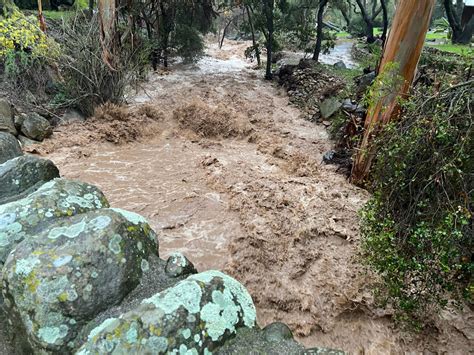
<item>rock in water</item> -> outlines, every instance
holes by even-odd
[[[81,355],[104,354],[162,354],[171,353],[204,354],[212,352],[235,335],[236,331],[241,328],[254,328],[256,324],[256,311],[250,295],[242,285],[232,278],[218,271],[209,271],[191,276],[172,287],[145,300],[134,310],[115,318],[110,318],[106,320],[89,334],[88,341],[76,354]]]
[[[61,179],[55,179],[41,186],[38,190],[27,197],[20,200],[8,203],[0,206],[0,267],[5,261],[8,255],[16,245],[26,238],[32,238],[43,230],[49,228],[49,225],[57,219],[63,217],[67,217],[97,209],[109,207],[107,200],[100,190],[93,186],[88,184]]]
[[[59,177],[59,169],[49,160],[42,159],[32,156],[21,156],[10,160],[0,165],[0,205],[9,202],[23,198],[33,192],[46,182]]]
[[[21,132],[27,137],[34,140],[38,141],[42,141],[46,138],[50,137],[53,131],[51,125],[48,120],[36,113],[32,113],[23,119],[21,128]]]
[[[14,124],[14,116],[11,104],[6,100],[4,99],[0,99],[0,131],[9,133],[14,135],[18,134]]]
[[[344,62],[343,61],[339,61],[335,63],[334,64],[333,66],[337,69],[347,69],[347,68]]]
[[[2,292],[13,327],[26,332],[28,342],[36,353],[54,352],[67,353],[82,344],[75,344],[76,337],[83,326],[101,312],[118,303],[139,284],[142,274],[149,271],[148,260],[151,254],[158,255],[156,235],[142,216],[116,209],[101,209],[72,217],[59,219],[47,229],[35,235],[28,235],[10,254],[4,266],[3,279],[6,286]]]
[[[23,155],[21,148],[16,138],[12,134],[4,132],[0,132],[0,165],[7,161],[16,157]]]
[[[321,114],[324,119],[330,118],[333,115],[341,108],[342,104],[338,99],[334,98],[328,98],[319,104]]]

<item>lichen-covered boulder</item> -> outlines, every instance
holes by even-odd
[[[139,284],[142,273],[149,271],[148,259],[158,254],[156,235],[142,216],[116,209],[102,209],[59,220],[33,238],[24,239],[9,256],[3,268],[3,296],[11,319],[15,328],[26,330],[28,341],[35,353],[55,352],[66,353],[79,346],[75,341],[80,329],[101,312],[121,302],[127,294]]]
[[[244,327],[251,328],[256,327],[256,311],[251,297],[245,288],[234,279],[218,271],[208,271],[200,274],[193,275],[178,283],[173,287],[144,300],[137,308],[116,318],[109,318],[91,332],[87,341],[76,354],[81,355],[104,354],[164,354],[169,353],[204,354],[212,352],[236,334],[237,329]]]
[[[14,124],[14,117],[13,110],[11,105],[8,101],[4,99],[0,99],[0,131],[7,132],[11,134],[16,135],[17,131]]]
[[[10,160],[0,165],[0,205],[9,202],[23,198],[33,192],[45,183],[59,177],[59,169],[49,160],[42,159],[32,156],[21,156]]]
[[[20,145],[17,140],[12,134],[5,132],[0,132],[0,165],[7,161],[16,157],[23,155],[22,149],[21,149]]]
[[[52,127],[48,120],[36,113],[31,113],[24,118],[21,128],[21,132],[27,137],[34,140],[38,141],[42,141],[46,138],[50,137],[52,135],[53,131]]]
[[[11,250],[20,242],[26,238],[32,238],[44,229],[48,228],[50,224],[58,218],[71,216],[92,210],[109,207],[109,205],[103,193],[97,188],[91,185],[79,182],[62,179],[56,179],[42,185],[39,189],[25,198],[2,205],[0,205],[0,267],[5,261]]]

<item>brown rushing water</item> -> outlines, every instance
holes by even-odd
[[[248,288],[257,306],[260,326],[280,320],[287,323],[306,346],[324,346],[343,349],[351,353],[369,354],[430,353],[467,354],[474,348],[473,318],[471,313],[448,312],[434,318],[432,331],[418,336],[407,335],[396,328],[389,311],[377,308],[371,292],[374,277],[357,262],[359,239],[357,210],[367,201],[368,194],[350,184],[331,167],[320,164],[322,154],[332,147],[324,127],[302,120],[297,109],[289,105],[287,97],[282,89],[260,79],[261,73],[253,71],[241,55],[248,43],[227,42],[222,52],[212,45],[208,51],[209,56],[192,66],[177,66],[167,75],[154,75],[128,98],[131,108],[145,104],[163,112],[163,118],[154,125],[140,128],[148,133],[142,141],[124,145],[112,145],[94,141],[88,125],[60,127],[51,141],[44,143],[52,146],[46,156],[56,163],[65,177],[84,181],[100,186],[112,204],[144,215],[158,234],[162,257],[174,251],[181,251],[201,270],[223,268]],[[204,138],[201,133],[179,127],[180,112],[202,115],[205,119],[222,112],[231,125],[251,127],[246,134],[225,138]],[[111,131],[121,129],[105,123],[101,129]],[[192,107],[200,107],[201,111],[193,111]]]

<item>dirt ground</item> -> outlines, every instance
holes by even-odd
[[[369,197],[368,193],[352,185],[332,167],[321,164],[322,156],[332,146],[325,128],[302,119],[298,110],[290,105],[285,92],[275,84],[261,80],[262,75],[243,59],[246,43],[227,41],[222,51],[211,45],[205,58],[193,66],[176,65],[170,72],[154,74],[128,97],[129,107],[113,109],[115,117],[59,127],[50,141],[28,150],[53,160],[65,177],[82,180],[99,186],[114,206],[128,209],[146,216],[158,234],[162,257],[176,250],[183,252],[201,270],[222,268],[249,288],[256,304],[261,327],[276,320],[286,322],[305,346],[323,346],[341,349],[356,354],[470,354],[474,348],[474,318],[472,314],[447,311],[432,320],[432,329],[416,337],[400,331],[393,322],[390,311],[377,308],[370,288],[376,278],[360,264],[358,257],[359,234],[357,212]]]

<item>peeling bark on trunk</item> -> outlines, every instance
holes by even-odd
[[[114,66],[115,64],[115,54],[117,46],[116,21],[116,5],[115,0],[99,0],[98,3],[99,20],[100,32],[100,40],[102,48],[102,58],[105,63],[113,70],[115,70]]]
[[[373,140],[380,128],[396,117],[399,111],[398,99],[407,95],[412,83],[428,29],[433,9],[435,4],[435,0],[400,0],[395,15],[379,68],[379,84],[385,74],[391,74],[404,80],[396,81],[388,88],[388,94],[375,99],[369,108],[365,124],[365,133],[359,150],[356,155],[352,172],[352,181],[356,184],[363,183],[369,172],[371,165],[376,153],[372,144]]]

